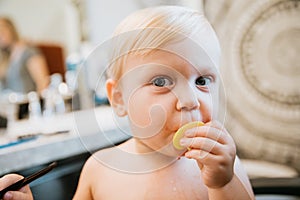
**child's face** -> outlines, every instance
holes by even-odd
[[[162,50],[155,51],[146,56],[130,55],[123,69],[121,78],[118,86],[121,93],[120,98],[122,98],[123,106],[128,116],[132,130],[132,134],[149,150],[160,150],[165,154],[174,156],[178,156],[179,152],[174,149],[172,145],[172,138],[176,131],[183,125],[192,121],[202,121],[205,123],[210,121],[217,110],[216,102],[218,98],[218,84],[219,80],[217,70],[210,61],[207,56],[199,56],[198,52],[194,48],[190,49],[183,45],[179,45],[180,52],[177,54]],[[181,56],[185,56],[184,60]]]

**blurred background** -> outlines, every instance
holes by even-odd
[[[226,98],[221,100],[226,107],[223,111],[225,125],[236,141],[238,153],[249,175],[258,198],[271,199],[298,199],[299,194],[300,148],[300,0],[217,0],[213,1],[203,0],[85,0],[0,0],[0,17],[8,17],[13,21],[22,40],[35,47],[44,55],[50,77],[47,92],[41,93],[24,93],[6,89],[4,84],[0,85],[0,127],[0,146],[0,175],[10,172],[29,173],[34,169],[58,159],[62,167],[58,169],[49,177],[37,182],[32,186],[39,200],[49,188],[47,184],[58,187],[56,199],[69,199],[73,194],[82,165],[91,152],[109,145],[105,143],[101,146],[93,143],[92,147],[78,150],[78,142],[75,136],[65,135],[52,139],[51,145],[45,142],[37,147],[36,140],[23,144],[10,146],[13,136],[30,139],[42,130],[39,123],[31,119],[47,117],[53,121],[64,120],[64,116],[74,112],[83,112],[95,107],[108,107],[103,82],[98,78],[101,71],[101,65],[87,65],[83,68],[79,68],[85,59],[96,46],[106,41],[118,23],[130,13],[138,9],[159,5],[177,5],[186,6],[204,12],[216,31],[222,47],[223,56],[220,68]],[[53,145],[59,145],[56,150],[61,151],[69,141],[69,151],[64,154],[52,152],[52,158],[47,151],[53,151]],[[54,130],[44,132],[61,132],[72,129],[71,121],[69,125],[61,126]],[[17,158],[23,157],[34,161],[21,164]],[[127,137],[120,136],[114,143],[123,142]],[[93,140],[94,130],[86,140]],[[281,196],[264,196],[269,194]],[[73,82],[78,76],[78,82]],[[37,155],[44,151],[42,156]],[[41,99],[36,98],[40,95]]]

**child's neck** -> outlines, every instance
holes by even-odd
[[[132,140],[134,144],[133,143],[134,149],[134,151],[139,154],[143,154],[155,152],[155,151],[139,140],[135,138],[132,139]]]
[[[138,139],[132,138],[122,145],[121,148],[125,151],[129,153],[134,154],[138,157],[141,163],[150,165],[155,166],[158,168],[165,167],[170,164],[177,160],[177,158],[168,156],[161,153],[152,149]]]

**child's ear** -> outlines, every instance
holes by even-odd
[[[113,108],[117,115],[121,117],[127,115],[127,113],[124,102],[123,98],[122,93],[119,88],[118,86],[117,88],[117,83],[116,81],[112,79],[108,79],[106,82],[106,88],[107,94],[110,104]]]

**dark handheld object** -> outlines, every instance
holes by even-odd
[[[9,191],[16,191],[20,189],[24,186],[39,178],[49,172],[58,165],[56,164],[58,163],[54,162],[45,168],[29,176],[22,179],[11,185],[0,191],[0,199],[2,199],[5,193]]]
[[[0,115],[0,128],[6,128],[7,126],[8,121],[7,118]]]

